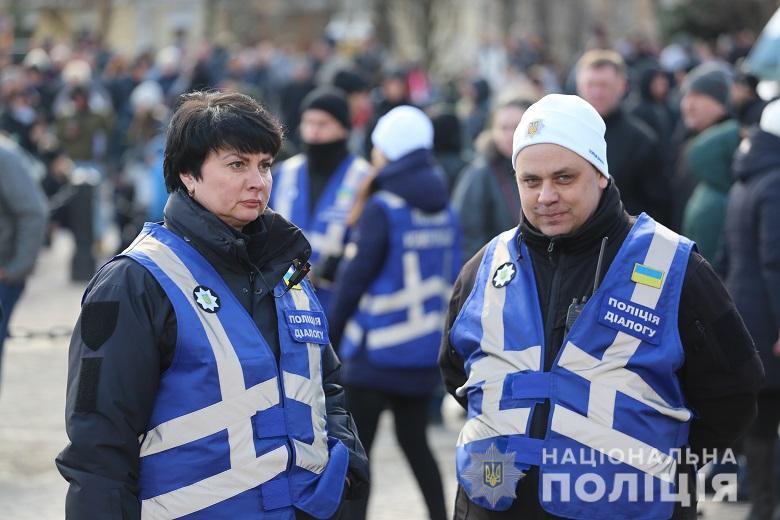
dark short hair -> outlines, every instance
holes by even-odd
[[[219,150],[231,150],[242,153],[267,153],[275,157],[281,146],[283,131],[280,122],[251,97],[235,92],[201,91],[183,94],[168,127],[164,157],[163,169],[166,188],[169,193],[179,189],[185,189],[179,177],[180,173],[189,173],[200,180],[202,164],[210,153]]]

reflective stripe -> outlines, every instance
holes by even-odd
[[[303,403],[310,407],[313,436],[313,443],[309,444],[293,438],[296,456],[295,465],[317,474],[322,473],[328,464],[329,456],[327,444],[326,405],[322,382],[320,345],[312,343],[307,343],[309,374],[308,378],[289,372],[283,372],[284,390],[287,398]],[[310,301],[305,291],[289,291],[298,310],[311,310]]]
[[[494,316],[503,316],[507,290],[493,287],[492,277],[488,276],[485,283],[481,322],[482,332],[481,349],[487,355],[469,366],[468,380],[456,391],[458,395],[465,396],[468,388],[479,386],[481,382],[482,400],[481,414],[470,419],[464,424],[457,441],[457,446],[476,441],[497,436],[526,434],[531,408],[511,408],[500,411],[499,406],[503,392],[504,380],[508,374],[526,370],[541,371],[541,346],[535,346],[522,350],[504,350],[504,327],[503,318],[495,319]],[[489,273],[493,273],[502,264],[509,260],[507,241],[512,240],[516,230],[511,230],[500,234],[494,250]]]
[[[636,373],[605,359],[600,360],[570,342],[566,346],[560,360],[560,365],[565,367],[591,382],[591,397],[609,392],[619,391],[627,395],[666,416],[682,422],[689,420],[692,414],[685,408],[678,408],[672,407],[648,384]],[[589,417],[611,428],[612,424],[604,424],[598,414],[591,414],[589,409]],[[622,336],[626,341],[635,339],[619,331],[617,336]],[[591,402],[591,407],[598,404]],[[594,392],[594,386],[599,388]],[[621,341],[616,337],[616,342]]]
[[[155,454],[177,446],[186,444],[213,434],[225,429],[226,425],[233,425],[254,416],[258,412],[279,404],[279,398],[277,378],[272,378],[249,389],[239,396],[231,399],[221,401],[207,407],[162,423],[146,433],[140,448],[141,457]]]
[[[216,314],[202,312],[189,294],[198,284],[188,268],[168,246],[148,234],[147,237],[136,246],[135,250],[145,255],[157,265],[176,285],[186,297],[203,327],[214,354],[222,398],[227,402],[241,401],[247,391],[245,385],[243,371],[238,357],[233,346]],[[231,468],[245,465],[256,458],[251,420],[228,427]],[[274,395],[265,395],[267,401],[273,401]],[[204,429],[211,429],[214,425],[204,426]],[[177,434],[181,438],[185,435]]]
[[[579,414],[559,405],[555,405],[552,420],[552,430],[572,438],[583,444],[619,460],[624,463],[668,482],[673,482],[676,470],[676,461],[673,457],[668,456],[654,447],[621,432],[605,426],[597,421]],[[647,455],[640,457],[630,457],[629,454],[641,453]]]
[[[221,502],[265,483],[286,470],[288,459],[288,454],[286,446],[281,446],[241,466],[235,467],[182,488],[142,501],[141,517],[145,520],[158,520],[176,518],[191,514]],[[261,515],[260,505],[258,503],[257,516]]]
[[[371,329],[367,334],[366,345],[368,349],[381,349],[395,346],[440,330],[444,323],[444,313],[436,311],[425,313],[424,304],[426,299],[432,296],[439,296],[446,301],[450,292],[448,284],[440,277],[431,278],[423,282],[421,272],[419,252],[407,251],[402,256],[404,274],[403,289],[394,293],[377,297],[365,296],[361,302],[361,310],[372,309],[369,313],[375,315],[408,309],[408,317],[405,321],[384,327]],[[433,288],[442,289],[437,293],[430,293]],[[441,279],[442,283],[436,282]]]
[[[372,329],[367,333],[366,344],[367,348],[374,350],[389,348],[407,342],[434,332],[440,331],[444,324],[444,315],[440,312],[432,312],[419,317],[385,327]]]
[[[298,176],[299,168],[305,162],[305,157],[301,154],[289,158],[283,163],[278,178],[278,184],[274,187],[274,191],[279,194],[274,199],[273,210],[291,220],[294,201],[299,195],[297,192]]]
[[[663,414],[683,422],[690,419],[690,411],[684,408],[675,408],[670,406],[638,375],[624,368],[641,343],[641,339],[618,331],[612,343],[605,351],[601,360],[597,360],[570,342],[566,345],[559,361],[559,365],[591,381],[588,412],[588,417],[609,428],[613,426],[616,395],[618,390],[627,394],[654,408]],[[681,237],[656,222],[653,236],[644,263],[667,273],[671,266]],[[630,301],[655,309],[663,287],[655,288],[636,283]]]
[[[341,254],[344,246],[343,242],[347,227],[345,223],[346,218],[354,203],[360,183],[368,171],[369,165],[362,158],[354,157],[336,192],[332,208],[326,208],[325,211],[335,211],[338,218],[328,219],[325,231],[321,234],[313,229],[307,230],[307,236],[313,250],[320,255],[330,255],[337,256]],[[339,196],[343,189],[350,192],[353,196],[347,197]],[[310,227],[314,227],[311,221]]]
[[[435,276],[422,281],[417,287],[404,285],[404,288],[394,293],[371,296],[365,296],[361,299],[360,306],[361,311],[371,314],[383,314],[407,308],[413,305],[435,296],[440,296],[448,300],[451,289],[450,285],[445,278],[439,276]]]

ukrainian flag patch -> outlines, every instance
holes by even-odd
[[[664,272],[636,262],[631,276],[631,280],[636,283],[660,289],[662,285],[664,276]]]

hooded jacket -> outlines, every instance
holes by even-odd
[[[350,239],[356,246],[356,254],[349,260],[343,261],[339,268],[339,273],[327,314],[331,341],[335,345],[339,345],[346,324],[357,308],[361,298],[381,272],[387,255],[390,233],[388,220],[379,202],[369,199]],[[402,197],[411,207],[430,213],[443,211],[448,205],[446,183],[429,150],[420,149],[412,152],[389,164],[380,171],[374,182],[372,192],[384,190]],[[393,393],[409,395],[424,395],[430,393],[440,380],[437,368],[413,369],[396,369],[378,368],[369,363],[365,353],[360,353],[346,363],[342,372],[342,379],[345,384],[381,389]]]
[[[728,194],[732,181],[730,170],[734,155],[740,140],[738,123],[732,118],[704,131],[693,140],[686,152],[685,159],[688,172],[698,183],[686,205],[682,223],[682,233],[696,242],[702,255],[710,262],[714,262],[723,232]]]
[[[724,449],[734,442],[751,422],[756,413],[755,395],[763,377],[762,368],[751,339],[728,293],[709,264],[698,253],[692,252],[688,261],[680,301],[678,326],[686,360],[678,373],[685,398],[696,415],[691,425],[689,444],[693,451]],[[548,371],[560,349],[564,337],[567,311],[573,299],[591,295],[601,240],[608,236],[602,272],[607,271],[636,219],[625,212],[617,189],[610,180],[593,215],[575,233],[549,238],[525,221],[521,222],[521,231],[532,260],[544,330],[545,353],[544,366]],[[485,248],[467,262],[454,286],[439,358],[439,362],[446,389],[466,408],[466,397],[455,396],[455,390],[466,382],[463,359],[456,352],[449,339],[450,328],[472,290]],[[548,518],[539,505],[538,467],[533,467],[517,488],[517,498],[507,513],[518,519]],[[530,437],[541,438],[546,430],[550,404],[547,399],[531,416]],[[490,512],[468,502],[468,518],[493,518]],[[455,517],[463,500],[467,500],[459,489]]]
[[[127,518],[139,518],[141,505],[138,499],[139,436],[145,432],[155,400],[161,373],[169,366],[176,352],[177,326],[172,304],[156,280],[144,267],[127,257],[120,257],[100,270],[87,287],[70,346],[66,411],[66,429],[71,442],[56,459],[58,469],[70,484],[66,502],[66,517],[71,518],[111,518],[119,510]],[[271,292],[295,259],[306,261],[312,250],[300,230],[270,209],[240,232],[235,231],[179,190],[170,196],[165,209],[165,227],[187,240],[211,263],[249,314],[278,359],[280,350],[274,297]],[[364,495],[368,479],[366,455],[357,437],[355,427],[343,404],[343,390],[336,382],[340,363],[329,345],[322,356],[323,389],[326,399],[328,433],[342,441],[350,451],[349,475],[352,496]]]
[[[765,368],[767,388],[780,389],[780,359],[772,353],[772,346],[778,339],[780,330],[780,226],[780,137],[758,130],[746,142],[746,150],[741,147],[736,156],[733,167],[735,182],[729,195],[724,237],[726,284],[755,342]]]

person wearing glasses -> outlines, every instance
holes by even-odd
[[[335,382],[340,364],[329,342],[326,316],[306,276],[311,247],[301,230],[267,207],[272,185],[271,166],[283,138],[279,122],[252,99],[239,93],[197,92],[185,95],[169,125],[164,157],[164,178],[169,195],[163,223],[148,223],[133,243],[98,272],[87,287],[70,346],[65,425],[71,442],[57,458],[58,469],[70,484],[66,501],[67,518],[328,518],[338,515],[344,498],[361,497],[367,490],[367,460],[352,420],[344,408],[344,391]]]

